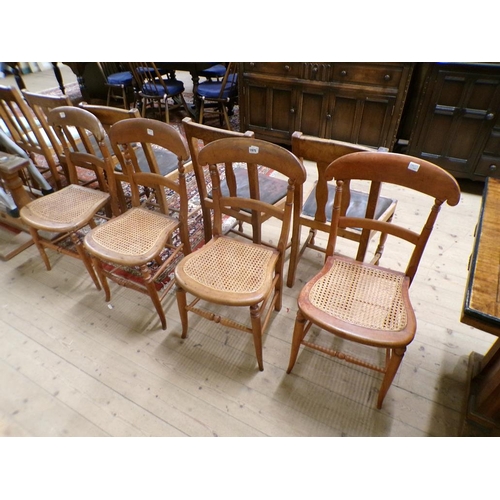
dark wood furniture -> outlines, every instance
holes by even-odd
[[[305,134],[371,146],[393,148],[413,68],[415,63],[345,63],[283,62],[277,63],[245,62],[240,64],[239,76],[240,130],[253,130],[256,137],[278,143],[290,144],[293,131],[300,131]]]
[[[419,67],[411,93],[410,103],[405,111],[404,128],[411,128],[407,153],[431,161],[446,169],[456,177],[467,178],[474,180],[484,180],[487,176],[500,177],[500,64],[462,63],[422,63]]]
[[[484,357],[472,351],[469,361],[469,385],[466,405],[464,433],[471,432],[466,423],[472,422],[499,435],[500,431],[500,248],[498,242],[498,235],[500,231],[500,179],[490,178],[486,182],[473,251],[471,256],[468,280],[461,320],[464,323],[499,337]]]

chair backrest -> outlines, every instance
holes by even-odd
[[[217,128],[195,122],[189,117],[185,117],[182,121],[185,134],[187,140],[191,158],[201,200],[211,204],[212,201],[207,190],[207,179],[208,169],[207,165],[199,162],[199,150],[213,141],[225,138],[246,137],[250,138],[255,136],[253,131],[248,131],[244,133]],[[228,170],[229,178],[226,177],[229,185],[231,185],[231,175],[232,170]],[[234,192],[235,188],[235,184],[230,189]]]
[[[58,170],[57,151],[59,143],[52,144],[50,136],[46,134],[41,123],[37,121],[34,112],[26,102],[20,90],[15,87],[0,86],[0,115],[5,125],[5,130],[10,136],[12,140],[34,160],[33,155],[40,155],[44,157],[58,188],[62,186]],[[34,161],[35,165],[39,165],[37,161]]]
[[[22,93],[25,99],[35,115],[37,120],[41,125],[46,135],[48,136],[53,148],[61,163],[64,162],[64,158],[62,154],[62,147],[54,133],[53,129],[48,125],[47,116],[50,110],[62,106],[71,106],[73,105],[69,97],[65,95],[61,96],[53,96],[33,93],[23,90]]]
[[[83,109],[88,111],[96,116],[101,123],[108,135],[109,135],[111,127],[116,123],[124,119],[135,118],[139,118],[141,115],[137,108],[132,108],[127,110],[110,106],[88,104],[87,102],[82,102],[77,105]]]
[[[233,62],[229,62],[227,66],[225,74],[221,83],[219,98],[220,100],[224,100],[230,97],[234,97],[238,91],[238,82],[237,63]]]
[[[119,65],[115,62],[96,62],[97,65],[105,81],[107,82],[108,77],[111,75],[121,72],[122,70]]]
[[[67,165],[70,182],[76,184],[81,183],[77,168],[94,172],[95,176],[84,184],[89,184],[97,180],[100,190],[110,193],[112,210],[114,215],[119,215],[117,203],[116,184],[110,181],[113,174],[113,161],[107,144],[108,140],[106,132],[97,118],[89,112],[74,106],[62,106],[49,111],[47,118],[47,122],[54,130],[62,146]],[[77,134],[77,143],[75,148],[74,142],[75,136]]]
[[[111,128],[109,137],[113,150],[130,182],[132,198],[132,206],[138,206],[143,205],[141,185],[154,189],[156,203],[162,212],[168,215],[173,211],[178,212],[181,229],[181,237],[186,251],[190,252],[188,225],[188,199],[184,164],[190,156],[181,134],[173,127],[161,121],[143,118],[138,118],[134,120],[124,120],[117,123]],[[177,175],[175,179],[160,175],[155,156],[147,153],[152,146],[158,146],[173,153],[177,158]],[[147,160],[152,162],[149,173],[141,171],[138,167],[137,150],[135,146],[138,143],[142,144]]]
[[[216,140],[208,144],[200,151],[199,158],[200,164],[208,164],[213,184],[214,226],[214,237],[222,236],[222,214],[230,208],[234,210],[246,210],[251,212],[253,217],[260,217],[264,215],[268,218],[275,217],[281,221],[281,230],[275,246],[280,253],[280,271],[282,275],[283,258],[287,245],[290,228],[294,194],[294,189],[299,189],[306,179],[306,172],[302,163],[294,154],[278,145],[253,138],[245,137],[237,137]],[[226,164],[226,170],[237,163],[244,163],[247,167],[249,192],[259,192],[259,177],[256,173],[258,166],[264,166],[281,175],[288,183],[286,199],[284,204],[277,205],[269,204],[250,194],[248,198],[229,192],[225,196],[221,189],[221,178],[218,164]]]
[[[423,159],[396,153],[370,152],[360,152],[344,156],[334,161],[327,167],[325,175],[327,181],[336,179],[337,187],[330,234],[326,252],[327,257],[333,254],[338,228],[355,227],[382,232],[407,241],[414,246],[409,258],[405,273],[412,282],[441,206],[445,201],[452,207],[460,202],[460,188],[455,178],[443,169]],[[376,200],[379,196],[382,185],[395,185],[419,192],[433,199],[428,215],[419,232],[409,229],[400,221],[387,222],[369,218],[349,217],[341,214],[341,199],[344,192],[343,185],[354,179],[369,181],[372,186],[369,196]],[[405,199],[399,194],[399,204]]]
[[[168,95],[168,91],[167,86],[162,77],[161,73],[154,62],[129,62],[128,64],[136,85],[137,90],[142,94],[156,96],[161,95],[158,91],[158,86],[163,87],[164,95]]]
[[[325,224],[331,213],[328,213],[329,192],[325,173],[326,169],[331,162],[344,155],[356,152],[373,152],[374,149],[366,146],[328,139],[305,135],[301,132],[294,132],[292,136],[292,151],[295,155],[303,160],[307,160],[316,163],[317,175],[317,182],[315,188],[316,207],[314,220]],[[345,215],[350,202],[349,191],[349,184],[345,184],[344,189],[345,193],[342,201],[341,214]],[[299,205],[296,209],[300,209]]]

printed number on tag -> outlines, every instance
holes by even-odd
[[[418,163],[413,162],[409,162],[408,167],[408,169],[417,172],[419,170],[420,166]]]
[[[249,149],[249,153],[252,154],[258,154],[259,152],[259,147],[257,146],[250,146]]]

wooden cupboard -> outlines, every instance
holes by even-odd
[[[425,65],[425,74],[421,86],[416,93],[416,111],[412,125],[408,149],[408,154],[427,159],[441,166],[457,177],[483,181],[487,176],[500,177],[500,97],[500,65],[473,63],[433,63]]]
[[[245,62],[240,64],[240,130],[253,130],[257,137],[277,143],[290,144],[292,132],[298,130],[306,134],[378,147],[393,148],[397,138],[397,132],[402,113],[414,63],[332,63],[296,62],[271,63]]]

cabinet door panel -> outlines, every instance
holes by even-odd
[[[298,108],[296,112],[295,130],[301,131],[305,134],[321,137],[325,137],[326,129],[326,118],[328,106],[328,95],[321,91],[303,90],[298,98],[299,98]]]
[[[395,98],[383,96],[375,96],[353,97],[338,95],[333,100],[330,122],[327,133],[328,138],[376,147],[391,147],[388,143],[391,139],[388,135]]]
[[[500,104],[500,79],[497,75],[480,74],[444,68],[436,70],[430,79],[430,91],[422,109],[422,119],[416,131],[415,137],[410,140],[409,153],[432,161],[455,174],[472,175],[493,125],[494,113]],[[483,175],[489,165],[490,158],[485,158],[480,167],[478,175]]]

